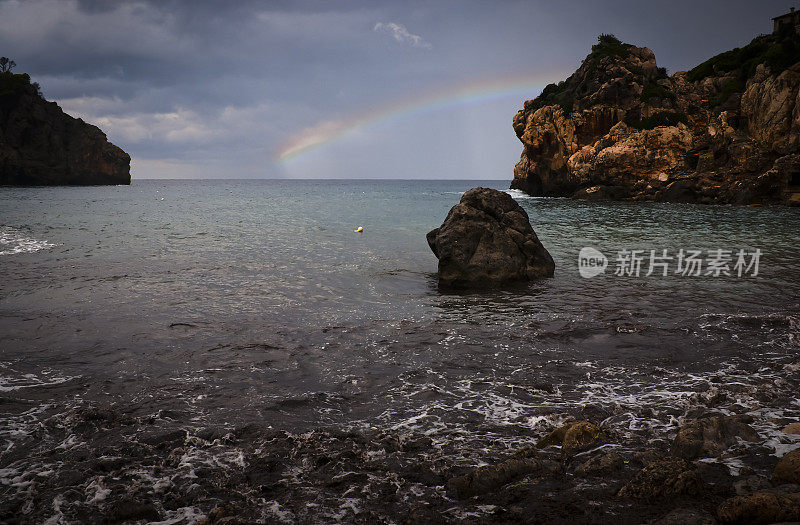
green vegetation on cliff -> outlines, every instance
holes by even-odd
[[[688,72],[687,79],[691,81],[698,81],[716,74],[738,71],[738,78],[743,82],[752,77],[755,73],[757,66],[762,63],[768,66],[772,74],[777,75],[800,60],[800,38],[793,28],[787,28],[777,33],[756,37],[748,45],[721,53],[700,64]]]
[[[40,87],[38,83],[31,83],[29,75],[25,73],[21,74],[15,74],[9,71],[4,72],[0,72],[0,96],[3,96],[18,93],[22,91],[29,86],[33,86],[33,87],[41,97]]]

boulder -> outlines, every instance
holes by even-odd
[[[781,458],[777,464],[773,472],[773,479],[778,482],[800,484],[800,449],[796,449],[788,453]]]
[[[458,204],[451,209],[441,227],[434,229],[427,234],[427,241],[435,256],[439,259],[438,272],[440,285],[454,287],[486,287],[553,276],[555,265],[553,259],[541,243],[530,224],[528,216],[524,209],[507,193],[492,189],[478,187],[465,192]]]
[[[759,434],[747,424],[753,420],[747,416],[716,416],[690,421],[679,428],[678,433],[673,443],[672,451],[673,455],[689,460],[706,457],[715,457],[737,442],[739,438],[749,441],[759,441]]]
[[[795,522],[800,521],[800,493],[782,495],[762,492],[748,495],[736,496],[726,500],[717,508],[717,516],[720,522],[727,524],[756,525],[784,522]]]
[[[586,420],[567,424],[554,430],[536,444],[538,448],[542,448],[553,445],[557,445],[562,447],[562,453],[565,457],[569,457],[575,454],[601,444],[607,439],[607,433],[602,429]]]
[[[506,484],[517,481],[530,474],[551,472],[558,469],[556,464],[535,458],[519,459],[515,458],[493,465],[488,465],[476,468],[462,475],[450,479],[446,485],[446,489],[449,496],[462,499],[493,492]]]
[[[605,475],[622,469],[624,465],[623,457],[614,452],[607,452],[607,453],[596,456],[588,460],[584,463],[578,466],[575,470],[575,474],[582,477],[588,477]]]
[[[800,422],[796,422],[790,424],[786,426],[782,429],[782,432],[788,434],[800,434]]]
[[[699,493],[702,482],[696,467],[683,459],[673,458],[667,458],[651,463],[638,472],[633,479],[623,486],[618,493],[619,497],[629,498],[649,501],[679,495],[695,495]]]
[[[719,522],[712,516],[703,511],[695,509],[682,508],[673,510],[661,518],[650,523],[650,525],[715,525]]]

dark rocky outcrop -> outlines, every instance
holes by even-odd
[[[494,465],[487,465],[472,470],[462,475],[450,479],[446,485],[446,489],[449,496],[457,498],[467,498],[496,491],[504,485],[521,479],[528,475],[547,473],[557,470],[557,466],[553,463],[535,458],[513,458]]]
[[[658,67],[652,50],[622,43],[611,35],[602,35],[578,70],[562,83],[548,85],[536,99],[526,101],[513,120],[513,127],[524,148],[510,187],[538,196],[566,196],[590,200],[639,200],[706,203],[764,204],[769,203],[800,204],[800,89],[800,37],[793,32],[759,36],[749,45],[714,58],[692,70],[667,76],[665,69]]]
[[[575,470],[575,474],[582,477],[602,476],[622,469],[624,465],[624,461],[621,455],[614,452],[609,452],[595,456],[578,466]]]
[[[800,521],[800,493],[788,494],[756,493],[748,495],[736,496],[725,500],[717,509],[717,516],[720,521],[727,524],[756,525],[784,522],[795,522]]]
[[[773,479],[778,482],[800,484],[800,449],[796,449],[783,456],[777,464],[773,473]]]
[[[714,457],[720,454],[733,445],[737,443],[738,438],[748,441],[759,441],[759,435],[748,423],[752,422],[752,417],[746,416],[717,416],[689,421],[680,427],[673,443],[673,455],[689,460],[706,457]]]
[[[694,495],[700,492],[702,482],[697,468],[685,460],[674,458],[668,458],[652,462],[637,473],[634,478],[625,485],[618,493],[619,497],[649,501],[679,495]]]
[[[57,104],[43,99],[35,84],[31,84],[27,74],[0,73],[0,185],[28,186],[33,185],[81,185],[130,184],[130,156],[121,149],[109,142],[106,136],[99,128],[65,114]]]
[[[537,443],[537,447],[542,448],[553,445],[561,446],[562,454],[565,458],[570,457],[577,453],[581,452],[604,443],[607,439],[607,435],[604,430],[588,421],[579,421],[564,425],[554,430]]]
[[[675,509],[656,521],[652,521],[650,525],[716,525],[718,522],[710,515],[701,510],[695,509]]]
[[[440,285],[455,287],[485,287],[552,276],[555,266],[553,259],[541,243],[530,224],[528,216],[524,209],[507,193],[492,189],[479,187],[467,191],[448,214],[442,226],[427,233],[428,244],[439,260],[438,269]]]

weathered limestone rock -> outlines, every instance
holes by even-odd
[[[494,286],[513,281],[522,281],[553,276],[555,265],[553,259],[542,245],[530,224],[528,216],[524,209],[507,193],[487,188],[473,188],[465,193],[460,202],[451,209],[442,225],[427,234],[428,245],[439,260],[438,269],[440,285],[456,287],[479,287]]]
[[[589,200],[617,200],[621,199],[711,203],[760,204],[800,204],[800,170],[776,168],[775,163],[779,158],[800,153],[800,62],[784,71],[771,72],[765,64],[759,64],[753,73],[750,69],[715,71],[695,82],[685,71],[668,77],[650,50],[608,39],[598,44],[570,77],[557,85],[551,84],[535,99],[527,101],[513,119],[513,129],[524,147],[510,186],[536,196],[566,196]]]

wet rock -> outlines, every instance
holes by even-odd
[[[728,524],[757,525],[781,522],[789,522],[800,521],[800,493],[781,495],[761,492],[754,494],[733,497],[723,502],[717,509],[717,517],[723,523]]]
[[[96,472],[110,472],[119,469],[128,464],[128,460],[120,457],[102,457],[91,461],[90,468]]]
[[[776,465],[773,474],[773,478],[775,481],[788,483],[795,483],[800,484],[800,449],[796,449],[783,456]]]
[[[237,515],[241,510],[238,506],[229,502],[218,506],[211,510],[205,519],[197,522],[197,525],[225,525],[223,524],[232,525],[247,524],[246,520],[240,519]]]
[[[130,498],[124,498],[113,503],[107,513],[108,520],[112,523],[117,523],[131,521],[159,521],[161,518],[159,512],[152,502],[146,501],[140,501]]]
[[[403,525],[415,525],[423,523],[430,524],[443,524],[448,522],[442,515],[429,505],[425,504],[419,504],[410,510],[400,523]]]
[[[560,446],[562,445],[567,431],[573,423],[570,423],[559,427],[552,431],[546,436],[538,441],[536,445],[539,448],[544,448],[550,446],[556,445]]]
[[[562,447],[562,452],[566,457],[600,444],[606,440],[607,436],[604,430],[597,426],[587,421],[581,421],[574,424],[569,428],[564,436]]]
[[[619,491],[618,496],[649,501],[670,496],[683,495],[694,495],[699,493],[702,482],[696,467],[683,459],[669,458],[656,461],[643,468]]]
[[[368,477],[366,473],[352,472],[347,472],[333,477],[324,484],[330,488],[339,489],[348,487],[352,485],[362,484],[367,481]]]
[[[738,442],[737,437],[749,441],[759,441],[759,434],[746,423],[753,420],[747,416],[717,416],[689,421],[679,428],[678,433],[673,443],[672,451],[673,455],[689,460],[704,457],[714,457],[720,454],[730,447]]]
[[[800,422],[796,422],[788,425],[783,428],[782,431],[783,433],[792,434],[800,434]]]
[[[433,444],[432,439],[426,436],[407,438],[402,441],[402,448],[403,452],[410,453],[425,451],[432,449]]]
[[[738,478],[731,475],[730,470],[727,465],[719,462],[707,462],[699,461],[694,464],[697,469],[704,486],[704,490],[706,494],[711,494],[725,498],[735,494],[734,484]]]
[[[716,525],[718,522],[713,516],[703,511],[695,509],[675,509],[656,521],[652,521],[650,525]]]
[[[551,471],[559,467],[537,459],[511,459],[495,465],[489,465],[477,468],[463,475],[450,479],[445,487],[449,496],[462,499],[493,492],[504,485],[521,479],[530,474],[542,474]]]
[[[401,472],[402,477],[407,481],[418,483],[429,486],[435,486],[444,484],[444,478],[428,466],[423,464],[414,464]]]
[[[623,468],[624,464],[623,457],[614,452],[608,452],[592,458],[580,465],[575,470],[575,474],[582,477],[589,477],[602,475],[617,471]]]
[[[587,421],[580,421],[565,425],[556,429],[537,443],[537,447],[542,448],[553,445],[560,445],[562,448],[562,453],[565,457],[569,457],[577,453],[601,444],[609,437],[603,429]]]
[[[451,209],[441,227],[434,229],[427,234],[427,240],[431,249],[439,260],[438,271],[440,285],[456,287],[479,287],[494,286],[509,282],[524,281],[553,276],[555,265],[549,253],[542,245],[530,224],[528,214],[508,193],[488,188],[473,188],[463,195],[460,202]]]
[[[644,451],[640,451],[634,452],[633,457],[633,462],[643,467],[649,464],[661,459],[665,459],[664,455],[654,450],[646,450]]]
[[[772,486],[768,479],[761,476],[751,475],[744,479],[734,483],[734,489],[737,495],[745,495],[768,490],[772,488]]]
[[[157,432],[153,432],[144,434],[139,438],[139,442],[145,444],[158,448],[175,447],[184,443],[186,439],[186,431],[182,430],[171,430],[173,431]]]

